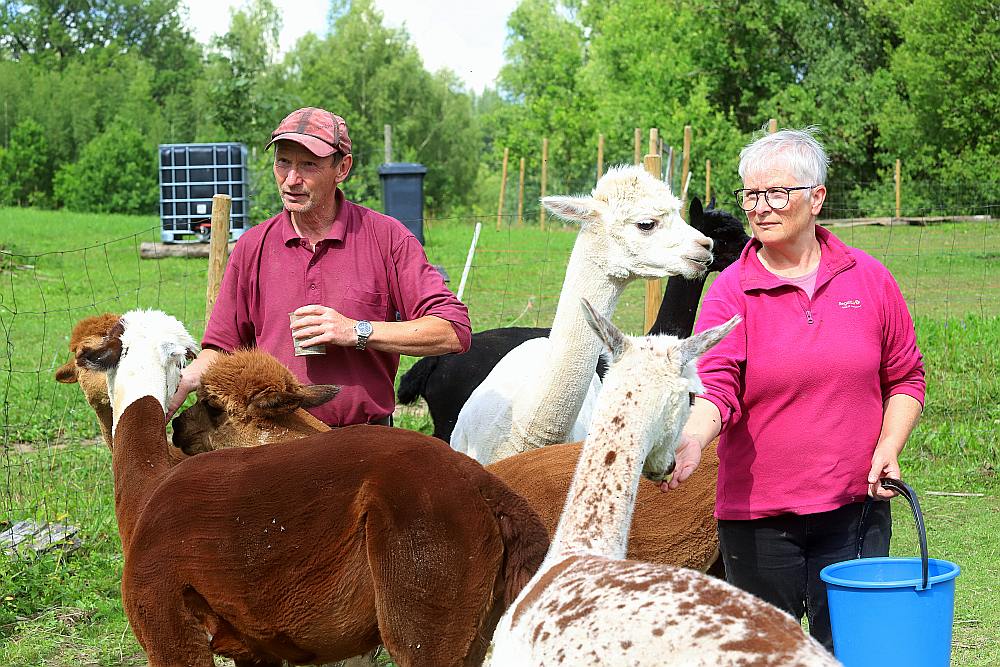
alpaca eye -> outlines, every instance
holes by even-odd
[[[636,223],[636,225],[641,231],[645,232],[649,232],[653,230],[657,225],[657,221],[653,219],[648,219]]]

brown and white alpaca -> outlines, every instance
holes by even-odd
[[[230,355],[221,356],[202,376],[201,399],[174,420],[174,439],[178,440],[178,423],[183,424],[180,442],[188,443],[186,448],[169,447],[171,466],[193,454],[228,447],[262,445],[331,430],[304,409],[332,399],[337,389],[331,385],[312,386],[299,384],[289,370],[270,355],[257,350],[239,350]],[[121,318],[118,314],[106,313],[81,319],[72,330],[69,343],[71,359],[55,372],[56,380],[63,383],[78,383],[87,401],[95,412],[106,444],[112,449],[111,431],[113,422],[106,373],[76,365],[76,353],[85,346],[97,347]],[[341,667],[365,667],[374,664],[374,650],[368,654],[337,663]],[[223,415],[217,405],[225,406]]]
[[[553,214],[582,224],[570,258],[549,338],[532,339],[511,350],[472,393],[459,413],[450,445],[486,464],[529,449],[582,439],[586,435],[591,408],[601,385],[594,372],[601,346],[581,315],[578,303],[584,297],[601,313],[610,318],[626,286],[635,279],[681,275],[692,278],[703,275],[712,259],[710,239],[682,221],[679,202],[665,183],[635,166],[611,168],[599,181],[589,197],[545,197],[542,202]]]
[[[80,349],[77,363],[107,373],[111,408],[116,511],[124,554],[122,598],[126,615],[152,666],[179,665],[212,666],[212,652],[233,658],[238,666],[319,663],[358,655],[383,642],[399,665],[477,665],[503,605],[513,598],[540,563],[548,543],[544,528],[526,503],[482,467],[433,438],[409,431],[375,426],[349,427],[298,440],[294,446],[235,448],[201,454],[172,465],[168,459],[164,417],[166,402],[177,386],[184,357],[196,347],[179,322],[162,313],[137,311],[126,313],[100,346]]]
[[[753,596],[723,582],[691,570],[624,560],[626,540],[640,474],[661,481],[673,468],[676,443],[689,411],[689,382],[682,374],[684,368],[739,324],[739,318],[681,341],[671,337],[628,338],[586,303],[589,323],[606,343],[613,360],[555,538],[541,568],[508,609],[497,628],[487,663],[493,667],[527,667],[556,664],[591,665],[836,665],[836,661],[788,615]]]

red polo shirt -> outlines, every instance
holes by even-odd
[[[466,306],[448,289],[438,271],[430,265],[418,240],[397,220],[346,200],[337,190],[338,213],[329,234],[310,252],[307,241],[296,233],[287,210],[249,230],[235,243],[202,343],[227,351],[255,346],[274,355],[305,384],[338,384],[343,390],[329,403],[310,410],[315,416],[331,426],[370,422],[394,412],[394,380],[399,361],[399,354],[328,345],[326,355],[294,357],[288,314],[306,304],[330,306],[351,319],[377,321],[411,320],[431,314],[450,322],[465,352],[471,343],[471,326]]]

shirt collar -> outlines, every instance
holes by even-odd
[[[855,262],[849,247],[827,229],[817,224],[815,228],[816,237],[821,247],[821,258],[817,274],[817,288],[832,276],[853,266]],[[787,280],[768,271],[759,260],[757,253],[762,247],[762,243],[756,238],[751,238],[750,242],[742,250],[740,262],[740,279],[743,290],[768,289],[789,284]]]
[[[337,213],[332,225],[326,236],[319,242],[330,241],[336,241],[343,242],[349,225],[356,213],[354,205],[346,199],[341,190],[337,187],[335,194]],[[302,238],[296,230],[291,220],[290,214],[286,208],[281,211],[281,219],[282,241],[286,246],[299,243]]]

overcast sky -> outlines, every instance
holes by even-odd
[[[390,27],[406,27],[428,70],[433,71],[446,67],[456,72],[472,90],[481,93],[484,87],[492,84],[503,62],[503,51],[507,18],[517,4],[517,0],[492,0],[485,2],[474,0],[375,0],[375,4],[384,16],[384,23]],[[299,37],[310,31],[321,33],[327,25],[328,0],[274,0],[282,15],[283,26],[279,41],[279,52],[290,50]],[[231,8],[242,6],[242,0],[185,0],[190,18],[190,26],[196,39],[204,43],[214,34],[225,33],[228,28]]]

